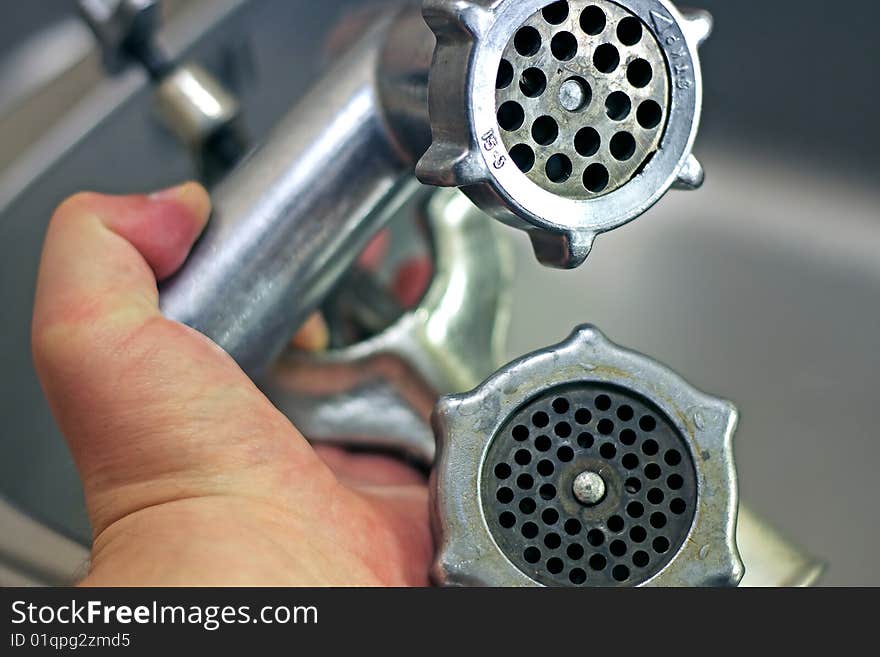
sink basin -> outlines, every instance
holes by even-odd
[[[880,460],[880,429],[877,422],[880,357],[880,190],[830,178],[825,171],[793,171],[771,158],[714,150],[700,153],[709,175],[705,188],[695,193],[673,193],[634,224],[600,238],[585,266],[575,273],[549,271],[534,263],[525,240],[517,239],[519,254],[510,355],[519,354],[564,337],[574,323],[595,322],[611,339],[659,358],[703,390],[732,399],[740,409],[741,419],[735,445],[742,498],[805,548],[831,563],[823,583],[839,585],[880,584],[880,574],[874,565],[876,542],[880,536],[876,522],[880,485],[872,469]]]

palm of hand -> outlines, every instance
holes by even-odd
[[[32,335],[36,366],[51,406],[69,444],[81,476],[95,536],[88,585],[427,585],[432,548],[427,516],[427,492],[422,476],[385,457],[351,455],[335,449],[314,450],[225,354],[204,336],[160,316],[156,282],[178,269],[211,211],[203,189],[192,184],[149,197],[110,197],[87,194],[75,196],[60,207],[50,225],[40,271]]]

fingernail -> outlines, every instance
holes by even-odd
[[[329,331],[326,323],[322,315],[316,312],[309,317],[292,340],[291,344],[295,347],[308,352],[321,352],[326,350],[329,345]]]
[[[197,214],[206,214],[210,213],[210,198],[204,188],[199,183],[190,181],[185,183],[154,192],[147,197],[152,201],[159,202],[167,202],[171,201],[181,203],[188,207],[189,210]]]
[[[154,192],[148,195],[148,198],[153,201],[162,201],[177,200],[182,193],[186,194],[185,189],[190,183],[184,183]]]

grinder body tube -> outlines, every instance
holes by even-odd
[[[597,235],[626,224],[646,211],[673,187],[695,189],[703,179],[702,168],[691,152],[699,124],[702,85],[697,50],[711,32],[711,19],[706,12],[676,10],[667,0],[576,0],[550,5],[544,0],[422,0],[422,14],[411,4],[393,14],[384,15],[284,120],[265,146],[226,181],[217,194],[215,217],[185,268],[164,290],[162,306],[167,315],[202,331],[228,351],[250,374],[259,374],[338,279],[388,214],[397,193],[416,177],[425,184],[461,188],[484,212],[529,232],[539,260],[549,266],[569,268],[583,264]],[[599,168],[616,174],[601,190],[588,173]],[[597,60],[596,53],[611,47],[615,56],[610,63]],[[578,137],[586,132],[600,138],[590,149]],[[596,11],[603,12],[600,27],[583,19]],[[621,123],[642,111],[642,122]],[[614,109],[623,96],[626,111]],[[553,13],[566,6],[566,19]],[[517,157],[530,151],[536,159]],[[559,40],[570,44],[560,52]]]
[[[408,10],[379,18],[274,130],[263,147],[240,165],[214,192],[214,215],[183,269],[161,287],[160,304],[164,314],[205,334],[225,350],[251,375],[259,375],[321,301],[389,214],[385,209],[412,186],[414,163],[427,146],[430,135],[427,113],[426,87],[433,37],[418,15]]]

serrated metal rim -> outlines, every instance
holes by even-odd
[[[691,67],[687,79],[691,85],[688,89],[679,88],[677,79],[670,70],[671,85],[667,128],[663,136],[658,153],[642,174],[627,185],[605,196],[593,199],[574,200],[560,197],[539,187],[512,165],[499,170],[493,167],[492,153],[481,147],[481,151],[494,190],[535,219],[539,226],[561,232],[571,230],[601,233],[619,226],[641,214],[658,200],[672,185],[690,153],[699,127],[701,91],[701,77],[695,46],[687,40],[681,26],[683,19],[676,9],[664,0],[614,0],[621,6],[633,13],[650,26],[655,24],[652,11],[670,16],[672,20],[665,33],[657,35],[667,66],[671,68],[673,48],[668,41],[671,36],[679,40],[674,43],[683,45],[684,65]],[[473,71],[469,92],[470,112],[474,119],[472,136],[475,143],[479,143],[480,136],[498,128],[495,113],[495,79],[502,53],[515,32],[509,25],[520,25],[534,13],[548,4],[546,0],[520,0],[499,5],[491,28],[475,45]],[[509,194],[509,190],[527,189],[528,193]]]
[[[542,389],[584,381],[622,385],[650,399],[665,412],[682,434],[691,438],[692,455],[697,472],[698,506],[688,538],[666,567],[640,586],[735,585],[742,576],[742,565],[735,543],[735,523],[738,498],[731,443],[737,420],[736,410],[729,402],[701,393],[660,363],[613,344],[592,326],[581,326],[561,344],[526,356],[498,372],[470,393],[443,398],[437,406],[433,420],[438,442],[438,457],[432,481],[432,514],[440,548],[433,573],[443,583],[495,586],[541,586],[517,569],[504,555],[493,538],[484,517],[480,497],[482,465],[491,440],[509,416],[537,392],[531,385],[520,388],[512,384],[510,372],[525,373],[542,381]],[[573,363],[561,368],[560,361]]]
[[[419,177],[428,182],[459,185],[485,211],[513,226],[542,233],[541,240],[552,234],[562,239],[560,253],[538,254],[549,265],[575,267],[585,260],[596,235],[628,223],[649,209],[676,183],[681,172],[687,169],[699,125],[702,96],[701,70],[696,50],[701,40],[690,28],[688,21],[668,0],[614,0],[617,4],[644,20],[658,38],[672,81],[666,131],[656,156],[636,178],[612,193],[592,199],[570,199],[557,196],[534,183],[512,163],[499,137],[495,107],[495,79],[504,49],[519,26],[534,13],[549,4],[548,0],[453,2],[458,22],[467,22],[467,29],[451,29],[435,19],[433,28],[439,39],[435,67],[455,67],[441,76],[432,73],[431,108],[435,142],[419,166]],[[441,96],[441,83],[456,79],[466,80],[463,108]],[[425,15],[442,10],[436,1]]]

